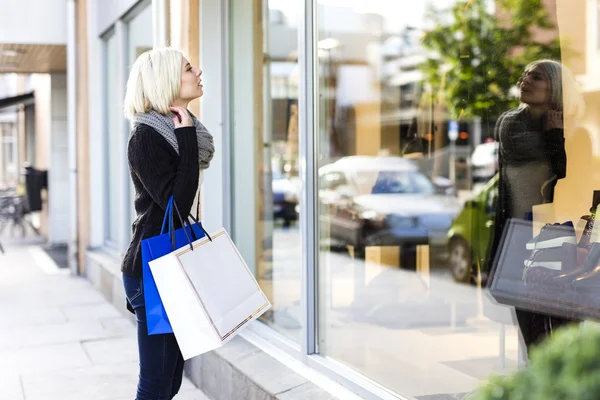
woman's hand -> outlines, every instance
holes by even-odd
[[[176,129],[184,127],[189,127],[193,126],[193,122],[187,110],[184,108],[177,106],[170,106],[169,108],[173,113],[172,118]]]
[[[563,129],[563,115],[562,111],[551,110],[547,112],[546,119],[546,130],[559,129]]]

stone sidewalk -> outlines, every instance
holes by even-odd
[[[135,396],[138,368],[138,359],[134,325],[105,300],[85,279],[70,276],[67,271],[58,269],[45,252],[29,239],[25,242],[3,241],[6,252],[0,256],[0,400],[132,400]],[[186,379],[176,400],[209,400],[204,394]]]

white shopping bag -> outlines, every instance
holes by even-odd
[[[269,309],[271,305],[266,297],[226,231],[222,229],[211,236],[212,242],[206,237],[193,242],[193,252],[188,245],[149,263],[156,285],[184,359],[188,359],[215,349],[221,346],[237,334],[242,329]]]

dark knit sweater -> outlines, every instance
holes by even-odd
[[[132,240],[122,262],[122,272],[127,275],[138,278],[142,278],[141,241],[160,234],[164,213],[169,199],[172,194],[183,217],[190,214],[197,192],[199,176],[199,163],[196,131],[194,127],[187,127],[175,129],[179,150],[179,155],[174,149],[161,135],[152,128],[143,124],[136,126],[129,139],[127,155],[131,176],[135,190],[135,197],[134,204],[137,217],[132,226]],[[177,219],[175,219],[176,228],[181,227]]]
[[[506,222],[511,218],[518,218],[523,219],[525,215],[515,215],[513,208],[513,194],[525,186],[529,186],[535,189],[536,196],[526,200],[521,199],[521,206],[526,206],[531,213],[534,205],[553,201],[555,182],[545,186],[546,190],[543,194],[542,188],[550,176],[554,175],[558,181],[566,176],[567,155],[565,150],[564,129],[546,129],[535,130],[528,127],[531,122],[529,118],[527,109],[516,109],[505,113],[498,120],[495,129],[495,137],[499,141],[500,147],[498,162],[499,166],[498,196],[496,202],[494,232],[488,251],[489,270],[493,271],[493,264],[496,253],[500,246],[501,238]],[[548,174],[540,174],[535,181],[529,176],[523,175],[519,182],[509,182],[506,170],[511,167],[518,166],[529,168],[540,162],[548,163]],[[489,278],[488,283],[493,281]]]

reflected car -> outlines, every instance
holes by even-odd
[[[498,156],[499,142],[489,142],[487,143],[483,143],[476,146],[471,156],[472,177],[474,182],[486,182],[492,178],[498,171]]]
[[[478,194],[465,203],[463,210],[457,216],[448,233],[448,263],[455,281],[468,283],[474,281],[478,274],[478,265],[481,272],[481,277],[484,282],[487,278],[488,259],[490,242],[493,238],[496,201],[498,193],[498,173],[486,183]]]
[[[325,237],[335,246],[354,246],[356,256],[364,256],[365,247],[372,246],[415,244],[446,245],[448,230],[462,206],[456,197],[448,194],[454,192],[446,187],[437,187],[418,167],[414,161],[398,157],[352,156],[343,158],[319,169],[319,198],[321,205],[320,220]]]
[[[273,170],[272,175],[273,210],[275,220],[282,220],[284,226],[289,227],[293,222],[298,220],[299,210],[299,187],[290,179],[277,170]]]

